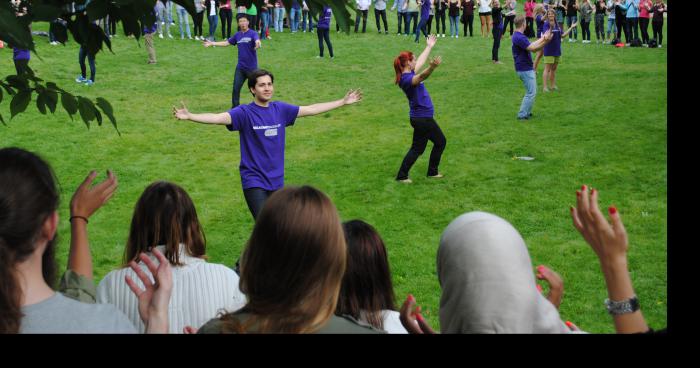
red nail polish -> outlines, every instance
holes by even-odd
[[[565,324],[570,327],[574,326],[573,325],[573,323],[569,321],[566,321]]]
[[[537,283],[536,287],[539,292],[542,293],[542,291],[543,291],[541,286],[538,284]]]
[[[609,213],[612,215],[616,214],[617,211],[615,207],[611,206],[610,208],[609,206]]]
[[[419,321],[424,322],[424,317],[419,313],[415,315],[417,316],[416,317]]]
[[[582,196],[581,195],[581,192],[580,191],[576,191],[577,198],[578,197]]]
[[[581,190],[581,191],[585,191],[586,190],[586,186],[584,185],[582,185]]]

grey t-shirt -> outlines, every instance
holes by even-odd
[[[125,315],[112,304],[91,304],[79,302],[64,296],[57,292],[50,298],[42,302],[22,307],[23,318],[21,322],[20,333],[139,333]]]

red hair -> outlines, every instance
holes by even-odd
[[[403,68],[406,66],[407,62],[413,58],[413,53],[409,51],[402,51],[399,56],[395,58],[394,63],[394,67],[396,75],[395,78],[395,84],[399,83]]]

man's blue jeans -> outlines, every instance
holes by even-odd
[[[526,93],[522,101],[518,114],[518,118],[529,118],[535,101],[536,92],[537,90],[536,75],[534,70],[530,70],[528,71],[516,72],[523,83],[526,89]]]

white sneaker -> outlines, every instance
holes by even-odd
[[[172,39],[174,37],[170,34],[168,34],[168,37]]]
[[[411,184],[412,182],[413,181],[409,178],[408,178],[401,180],[397,180],[398,182],[406,184]]]
[[[443,38],[447,36],[443,33],[442,36]]]
[[[459,38],[459,36],[457,35],[455,35],[455,38]]]
[[[162,34],[159,34],[159,38],[163,39],[164,38]]]

